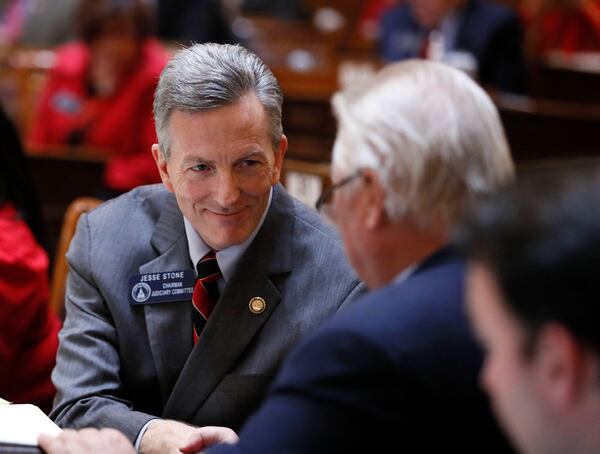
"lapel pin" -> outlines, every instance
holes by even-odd
[[[250,311],[254,314],[258,314],[262,313],[265,309],[266,307],[266,303],[264,299],[260,297],[253,297],[249,302],[249,307]]]

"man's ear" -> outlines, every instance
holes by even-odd
[[[555,407],[561,410],[575,404],[591,379],[596,380],[595,373],[590,373],[590,366],[586,353],[581,345],[568,329],[559,323],[548,323],[539,329],[533,360],[535,364],[537,377],[542,386],[542,390]]]
[[[152,154],[156,163],[161,179],[166,188],[171,192],[173,192],[173,186],[171,182],[169,172],[168,165],[168,161],[164,157],[162,153],[158,144],[152,144]]]
[[[275,152],[275,159],[271,181],[271,184],[274,185],[280,181],[283,162],[288,146],[288,141],[286,136],[282,135],[280,140],[278,149]]]
[[[365,169],[362,174],[363,182],[363,189],[360,189],[360,193],[357,199],[362,204],[363,218],[366,227],[371,230],[377,228],[386,218],[385,205],[386,195],[384,190],[381,185],[379,178],[376,172],[371,169]]]

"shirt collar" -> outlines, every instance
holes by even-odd
[[[397,284],[405,281],[412,275],[419,265],[419,263],[416,263],[406,268],[401,272],[394,278],[393,283]]]
[[[462,9],[457,9],[450,12],[441,22],[439,29],[444,38],[444,52],[456,49],[458,33],[462,23],[464,14]]]
[[[234,245],[220,251],[216,252],[216,258],[224,280],[228,281],[234,273],[237,264],[241,257],[258,233],[263,224],[271,204],[273,195],[273,188],[271,187],[267,206],[258,224],[247,240],[238,245]],[[195,268],[199,260],[211,250],[194,228],[189,220],[184,215],[184,224],[188,245],[190,259]]]

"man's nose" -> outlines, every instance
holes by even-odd
[[[215,200],[222,208],[232,208],[239,199],[240,193],[236,176],[231,172],[221,172],[217,178],[216,187],[214,191],[215,196]]]

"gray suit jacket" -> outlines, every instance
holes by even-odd
[[[184,421],[197,425],[224,425],[237,428],[260,402],[284,355],[297,339],[361,293],[362,288],[346,260],[338,236],[314,212],[295,200],[280,186],[275,187],[271,206],[260,231],[242,258],[234,275],[224,290],[196,346],[192,342],[192,312],[190,300],[133,306],[128,301],[128,277],[134,274],[192,269],[181,213],[173,196],[160,185],[140,187],[101,206],[81,219],[67,256],[70,265],[66,301],[66,318],[61,334],[56,367],[52,375],[57,391],[52,417],[63,427],[116,427],[133,440],[146,422],[156,416]],[[266,310],[257,316],[248,309],[249,299],[260,295],[266,302]]]

